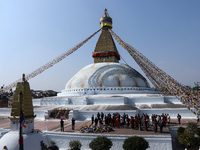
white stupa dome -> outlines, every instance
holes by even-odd
[[[33,132],[35,133],[31,133],[23,134],[23,140],[24,150],[40,150],[41,148],[41,141],[48,146],[47,143],[46,139],[45,139],[41,133]],[[0,141],[0,149],[1,149],[5,146],[6,146],[8,150],[19,150],[19,142],[18,144],[19,136],[19,132],[13,131],[8,132],[7,134],[3,135],[3,136]]]
[[[64,90],[63,89],[61,94],[60,92],[58,95],[59,96],[69,95],[69,93],[79,93],[84,94],[84,90],[85,91],[89,94],[87,91],[99,90],[103,90],[101,89],[102,87],[104,91],[107,90],[113,90],[117,88],[118,90],[122,88],[131,89],[129,88],[134,88],[137,90],[145,89],[146,90],[151,89],[149,84],[147,80],[138,72],[134,69],[127,65],[118,63],[95,63],[86,66],[73,76],[67,83]]]
[[[88,65],[82,69],[69,80],[65,87],[65,90],[72,89],[87,88],[106,87],[150,87],[149,84],[145,78],[138,72],[134,69],[127,65],[122,64],[118,63],[96,63]]]

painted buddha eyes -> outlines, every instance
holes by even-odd
[[[111,57],[106,57],[106,59],[109,59]],[[97,58],[100,59],[102,59],[102,57]]]

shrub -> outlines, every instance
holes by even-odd
[[[179,127],[177,130],[177,134],[178,138],[180,135],[184,133],[185,129],[184,127]]]
[[[192,143],[196,141],[194,136],[192,135],[194,134],[192,134],[186,130],[185,129],[184,133],[178,136],[178,141],[182,144],[183,144],[187,147],[189,147]]]
[[[197,133],[197,123],[193,122],[188,122],[187,125],[186,129],[189,131],[187,132],[189,132],[194,136],[195,133]]]
[[[184,129],[183,127],[179,127],[177,131],[178,139],[178,140],[180,143],[185,145],[185,147],[189,147],[196,144],[197,145],[199,145],[200,143],[200,139],[199,134],[200,136],[200,130],[198,128],[197,123],[193,122],[188,122],[187,125],[188,126]],[[196,133],[198,136],[197,138],[195,135]]]
[[[98,137],[93,139],[89,144],[89,147],[93,150],[108,150],[112,147],[113,143],[112,143],[111,139],[110,139],[105,136],[98,136]]]
[[[123,149],[126,150],[147,150],[145,149],[149,148],[149,144],[143,137],[133,136],[134,137],[129,137],[126,139],[125,140],[123,145]]]
[[[82,145],[79,140],[72,140],[74,141],[70,141],[69,144],[70,150],[80,150]]]

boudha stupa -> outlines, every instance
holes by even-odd
[[[108,29],[112,29],[112,18],[108,14],[107,10],[105,9],[103,17],[99,20],[102,28],[102,31],[96,45],[94,52],[91,54],[94,59],[94,63],[86,66],[82,69],[69,80],[66,85],[64,90],[57,96],[74,96],[87,95],[106,94],[128,94],[132,90],[140,89],[141,90],[147,90],[151,91],[153,90],[149,85],[146,79],[138,72],[134,69],[127,65],[119,63],[120,55],[117,49],[113,39]]]
[[[175,96],[166,96],[161,94],[161,92],[152,88],[144,76],[143,76],[137,71],[128,65],[126,64],[119,63],[120,57],[119,51],[118,51],[112,36],[109,30],[113,27],[112,23],[112,19],[105,8],[102,18],[100,18],[101,32],[92,56],[94,60],[94,63],[88,65],[83,68],[74,75],[66,84],[65,89],[60,92],[56,97],[37,99],[33,99],[33,106],[52,106],[52,109],[47,110],[46,114],[50,114],[53,108],[57,106],[57,108],[61,107],[69,111],[69,118],[65,119],[70,119],[73,117],[78,120],[90,119],[92,115],[96,115],[98,111],[103,111],[106,113],[111,113],[118,112],[122,113],[126,112],[130,116],[135,116],[138,112],[139,114],[146,113],[151,116],[153,114],[161,114],[163,113],[170,114],[171,118],[176,118],[177,114],[181,113],[183,117],[194,117],[181,103]]]

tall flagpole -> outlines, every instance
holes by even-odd
[[[20,123],[19,136],[19,141],[20,139],[19,143],[20,145],[19,146],[19,150],[23,150],[23,139],[22,135],[23,137],[22,132],[22,105],[23,95],[21,91],[19,94],[20,110],[20,115],[19,119]]]

